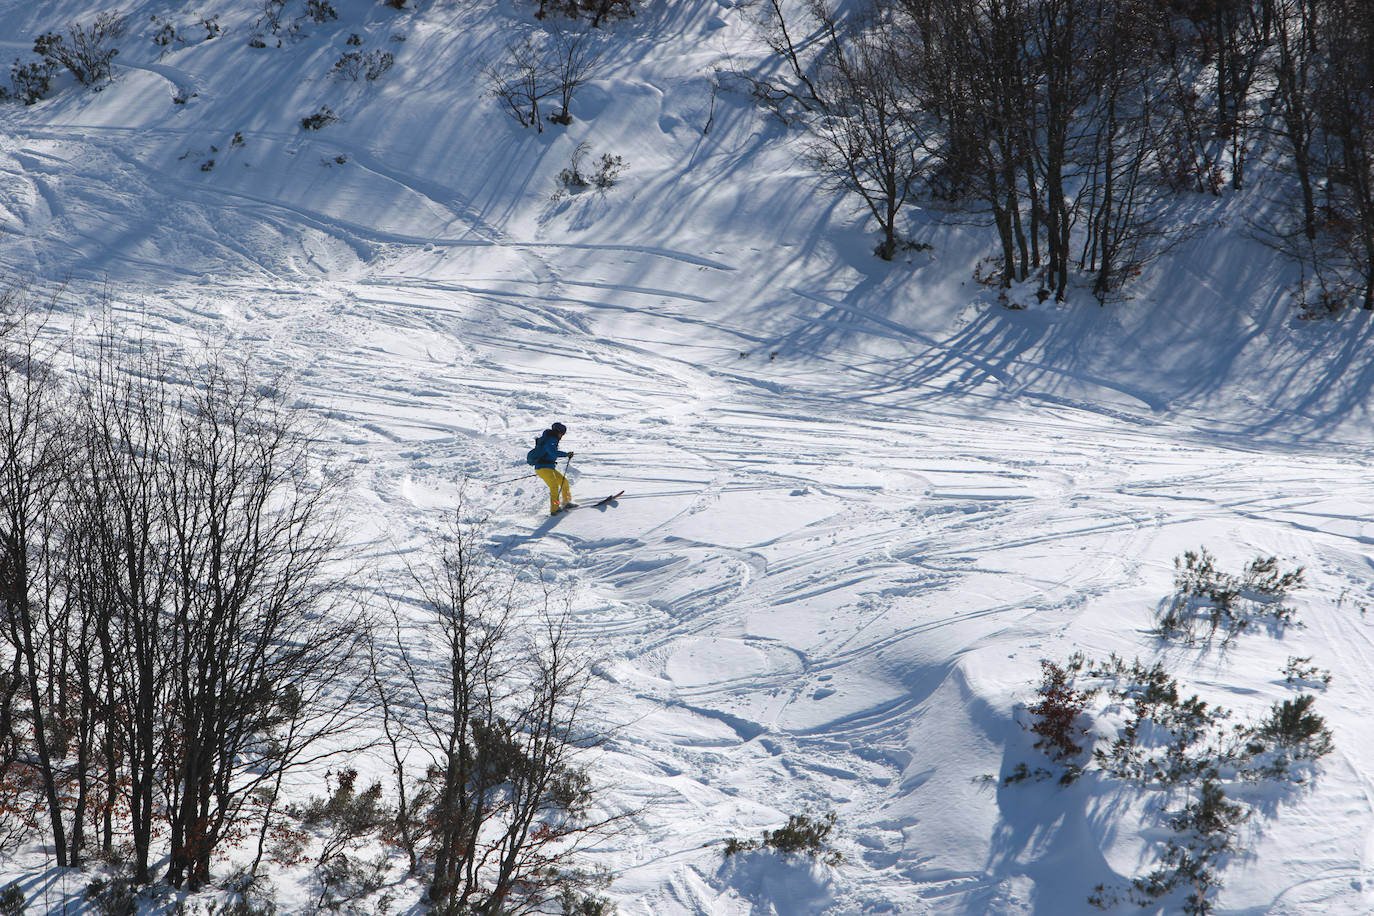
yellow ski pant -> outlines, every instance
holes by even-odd
[[[553,515],[560,510],[561,506],[571,502],[571,492],[569,483],[567,478],[555,468],[536,468],[536,474],[546,483],[550,491],[550,511]]]

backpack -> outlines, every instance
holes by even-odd
[[[535,447],[528,451],[526,457],[526,464],[534,467],[537,463],[537,456],[541,449],[542,436],[536,439]]]

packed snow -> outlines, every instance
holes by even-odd
[[[593,851],[616,878],[608,892],[623,914],[1082,914],[1094,885],[1126,881],[1155,867],[1160,832],[1127,786],[1102,779],[1005,784],[1018,764],[1047,765],[1026,726],[1043,658],[1162,659],[1189,689],[1250,718],[1295,693],[1281,673],[1288,657],[1307,657],[1333,676],[1316,701],[1337,747],[1298,791],[1278,795],[1240,830],[1245,852],[1226,861],[1218,913],[1360,914],[1374,910],[1374,740],[1366,708],[1374,687],[1369,397],[1374,378],[1369,315],[1298,321],[1285,262],[1243,230],[1259,196],[1184,201],[1173,218],[1200,231],[1106,308],[1079,289],[1067,304],[1008,309],[973,276],[992,234],[912,208],[908,233],[933,247],[887,264],[872,256],[872,227],[852,201],[824,192],[798,160],[801,139],[752,103],[731,70],[771,66],[755,37],[756,8],[724,0],[652,3],[600,37],[614,53],[572,104],[573,124],[522,129],[486,94],[482,67],[517,30],[538,28],[530,4],[419,2],[401,13],[369,0],[336,0],[339,17],[280,47],[247,48],[260,2],[134,0],[111,85],[96,93],[68,83],[36,106],[0,105],[0,270],[57,301],[61,333],[90,334],[103,311],[161,341],[223,342],[289,374],[299,405],[324,419],[329,459],[351,467],[352,552],[365,567],[393,573],[440,529],[458,500],[491,517],[491,549],[573,588],[577,633],[597,658],[596,720],[611,736],[593,769],[609,809],[639,809],[633,826]],[[1243,632],[1226,650],[1163,643],[1152,628],[1173,590],[1174,558],[1202,546],[1232,571],[1261,555],[1307,571],[1292,599],[1301,627]],[[837,813],[838,866],[761,851],[724,859],[722,842],[830,811]],[[37,34],[98,13],[91,0],[0,0],[0,50],[23,57]],[[522,462],[534,435],[562,419],[578,511],[548,518],[546,490]],[[582,141],[629,164],[614,188],[554,198],[557,176]],[[349,34],[395,54],[395,68],[375,83],[329,77]],[[35,850],[0,866],[41,902],[78,897]],[[222,36],[159,49],[148,38],[154,13],[186,26],[218,13]],[[340,121],[310,132],[298,122],[324,104]]]

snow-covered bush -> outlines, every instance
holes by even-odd
[[[197,908],[190,911],[184,916],[276,916],[277,911],[275,903],[271,901],[256,901],[240,895],[225,903],[209,902],[203,911]],[[179,909],[175,911],[176,916],[183,916],[183,911]]]
[[[275,35],[283,26],[285,19],[286,0],[263,0],[262,7],[262,12],[257,22],[258,26],[266,25]]]
[[[605,153],[600,158],[596,169],[591,178],[592,184],[598,189],[604,191],[615,185],[622,172],[628,168],[628,164],[621,156]]]
[[[175,41],[182,40],[174,25],[170,21],[164,20],[154,14],[151,18],[155,28],[151,39],[154,45],[165,48]]]
[[[1324,689],[1331,683],[1332,677],[1330,670],[1323,669],[1312,663],[1312,657],[1289,656],[1282,672],[1287,684],[1316,686],[1320,689]]]
[[[617,908],[613,901],[601,895],[576,891],[570,888],[565,888],[558,901],[561,916],[613,916],[617,912]]]
[[[195,43],[196,39],[188,37],[169,20],[155,14],[150,17],[154,27],[151,37],[152,44],[165,49],[174,43],[182,45]],[[207,41],[219,36],[223,30],[216,15],[200,17],[195,24],[204,29],[205,34],[199,41]]]
[[[329,794],[288,811],[306,828],[315,834],[318,842],[318,852],[312,856],[318,895],[315,906],[317,910],[341,911],[349,908],[381,889],[386,872],[387,858],[385,853],[370,859],[362,855],[395,820],[395,811],[382,803],[382,784],[376,783],[361,791],[356,788],[358,773],[354,768],[325,776]]]
[[[1270,717],[1249,731],[1253,738],[1266,743],[1268,747],[1288,755],[1296,759],[1315,760],[1330,753],[1334,747],[1331,733],[1321,716],[1311,710],[1316,698],[1313,694],[1304,694],[1294,699],[1277,702],[1272,706]]]
[[[117,876],[110,878],[95,878],[85,889],[85,897],[91,901],[93,910],[101,916],[133,916],[137,909],[138,900],[136,888],[132,880],[125,876]]]
[[[1313,763],[1333,750],[1332,735],[1321,716],[1314,712],[1311,694],[1275,703],[1263,720],[1229,726],[1231,713],[1185,690],[1161,663],[1126,662],[1113,654],[1105,663],[1092,662],[1077,652],[1064,666],[1042,661],[1041,707],[1051,700],[1050,716],[1039,721],[1056,723],[1050,734],[1063,735],[1068,745],[1051,744],[1047,754],[1077,743],[1071,727],[1083,710],[1094,704],[1097,728],[1114,728],[1115,735],[1092,755],[1096,773],[1156,795],[1160,811],[1180,793],[1190,801],[1161,819],[1170,832],[1163,840],[1156,868],[1113,887],[1099,885],[1088,900],[1105,909],[1127,900],[1142,906],[1157,906],[1167,898],[1189,892],[1177,905],[1189,916],[1211,913],[1227,857],[1240,853],[1236,828],[1260,808],[1239,798],[1228,798],[1224,784],[1242,796],[1248,787],[1263,783],[1292,785],[1308,778],[1296,765]],[[1046,778],[1050,773],[1021,764],[1002,783],[1007,785]],[[1102,686],[1078,689],[1075,679],[1081,676]],[[1256,581],[1279,582],[1271,568]]]
[[[1249,817],[1250,811],[1242,805],[1229,801],[1215,780],[1205,779],[1199,786],[1197,799],[1169,817],[1167,823],[1175,835],[1166,841],[1160,866],[1144,876],[1133,879],[1131,885],[1133,901],[1141,906],[1149,906],[1181,889],[1190,890],[1180,909],[1186,916],[1203,916],[1213,911],[1213,901],[1208,894],[1222,885],[1217,870],[1225,854],[1240,852],[1237,843],[1237,827]]]
[[[1230,716],[1227,710],[1212,706],[1195,694],[1187,697],[1176,679],[1159,663],[1147,666],[1137,659],[1128,665],[1114,654],[1107,664],[1090,666],[1087,675],[1109,682],[1108,696],[1126,714],[1115,738],[1106,747],[1095,750],[1094,761],[1110,776],[1140,783],[1167,787],[1199,777],[1215,767],[1213,746],[1223,722]]]
[[[97,89],[112,77],[112,60],[119,53],[112,43],[124,32],[124,21],[116,13],[109,12],[99,15],[88,27],[74,22],[65,35],[54,31],[46,32],[35,39],[33,50],[40,60],[24,63],[16,58],[10,70],[11,88],[0,88],[0,100],[15,99],[29,106],[45,97],[49,91],[53,77],[64,68],[70,70],[77,81],[84,86]]]
[[[262,13],[255,22],[249,41],[250,47],[263,48],[267,46],[265,35],[268,31],[276,37],[275,43],[280,49],[284,38],[293,40],[302,37],[300,26],[301,19],[289,19],[286,14],[287,0],[262,0]]]

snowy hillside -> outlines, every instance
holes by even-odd
[[[624,914],[1083,914],[1096,885],[1123,886],[1157,868],[1181,795],[1138,789],[1091,766],[1074,782],[1013,778],[1021,765],[1058,772],[1027,729],[1044,658],[1163,662],[1184,688],[1250,722],[1298,693],[1283,669],[1295,657],[1332,676],[1302,678],[1335,743],[1302,784],[1225,782],[1252,810],[1220,872],[1217,913],[1362,914],[1374,908],[1374,739],[1366,709],[1374,681],[1369,399],[1374,383],[1367,314],[1316,323],[1297,320],[1286,264],[1242,229],[1260,199],[1186,200],[1171,217],[1201,230],[1139,280],[1130,300],[1101,307],[1083,290],[1063,305],[1007,310],[973,276],[991,236],[912,212],[912,237],[933,246],[889,265],[872,256],[872,227],[851,202],[825,193],[797,159],[799,140],[740,91],[730,69],[773,66],[756,40],[754,7],[722,0],[655,2],[604,30],[605,65],[572,101],[572,124],[523,129],[488,96],[483,68],[519,30],[540,28],[530,3],[415,0],[402,12],[370,0],[335,0],[338,17],[252,49],[259,0],[131,0],[112,85],[93,93],[62,74],[45,101],[0,104],[0,274],[58,299],[60,332],[89,335],[106,296],[119,319],[171,342],[224,341],[290,373],[301,404],[325,420],[332,455],[350,467],[350,546],[379,576],[392,574],[443,525],[460,492],[493,520],[491,548],[572,586],[579,638],[599,656],[594,718],[613,736],[594,770],[611,808],[641,809],[632,827],[592,852],[616,878],[607,892]],[[1202,547],[1233,573],[1260,556],[1306,573],[1289,597],[1298,626],[1253,625],[1223,648],[1161,641],[1154,620],[1174,595],[1175,558]],[[555,419],[565,422],[578,501],[626,491],[613,505],[548,518],[545,489],[522,462],[533,437]],[[724,841],[834,811],[840,865],[754,852],[723,858]],[[28,60],[35,36],[103,11],[89,0],[0,0],[0,51]],[[19,879],[37,913],[79,900],[82,878],[57,876],[41,848],[0,863],[0,880]],[[628,163],[614,187],[555,198],[559,175],[581,143]],[[348,48],[392,53],[395,66],[375,81],[330,76]],[[1123,713],[1101,695],[1090,708],[1104,748]],[[305,894],[282,876],[279,912],[305,912]],[[154,19],[173,23],[188,40],[157,46]],[[313,131],[300,124],[324,105],[339,119]],[[197,19],[214,15],[222,32],[207,41]],[[354,765],[384,775],[382,755]]]

